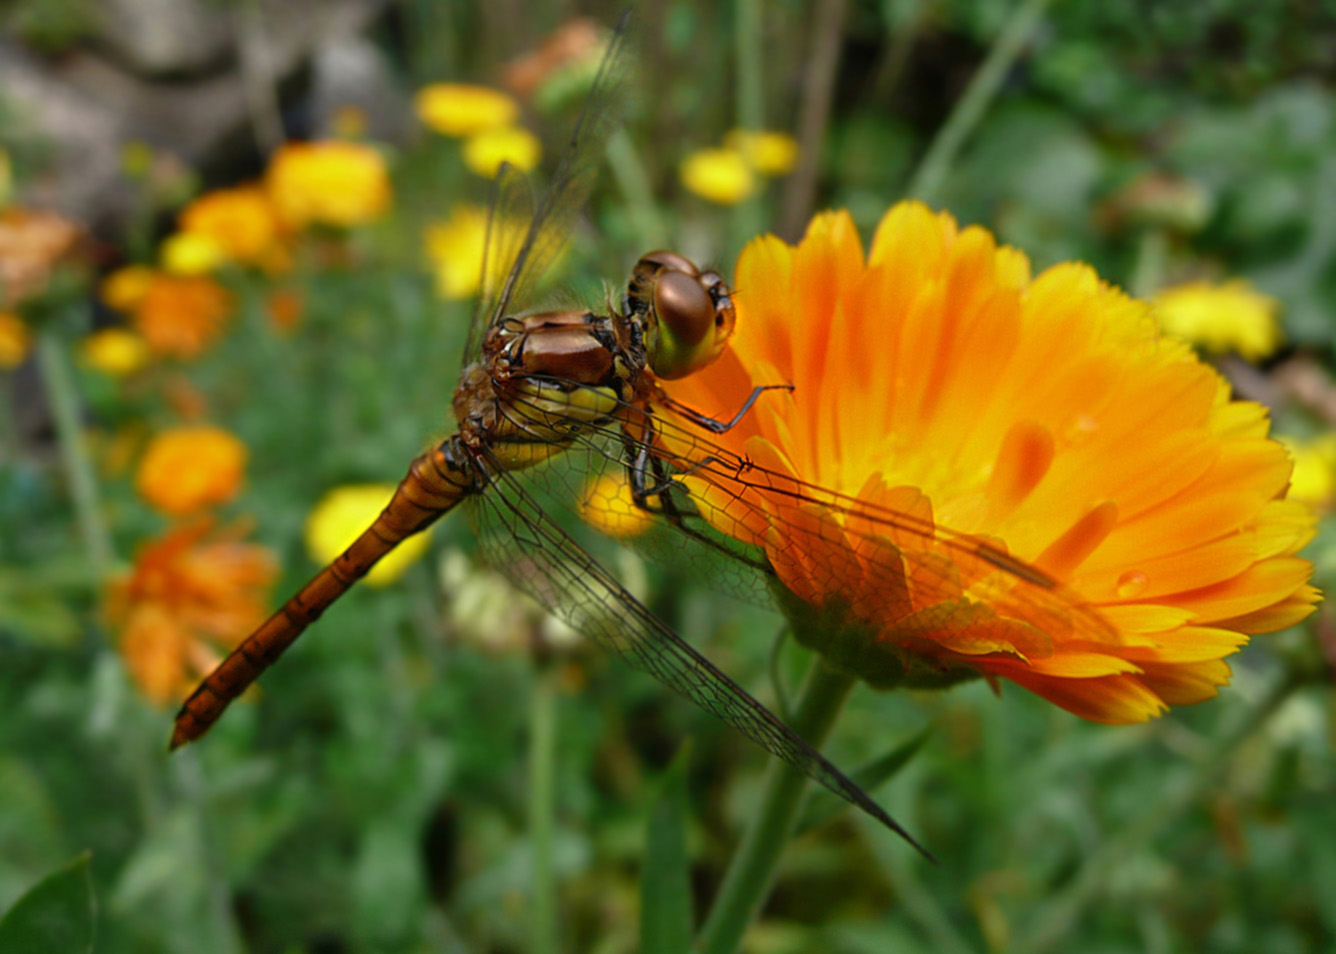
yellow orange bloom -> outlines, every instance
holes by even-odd
[[[742,153],[734,149],[703,149],[686,156],[680,168],[681,181],[688,190],[716,204],[732,205],[742,201],[752,194],[755,188],[755,179],[751,165]]]
[[[234,499],[240,489],[248,454],[245,445],[229,432],[209,425],[168,429],[155,436],[146,450],[136,475],[136,488],[149,504],[167,515],[181,516]]]
[[[395,486],[388,484],[344,485],[329,491],[315,506],[307,518],[305,537],[308,551],[314,560],[323,564],[331,563],[373,522],[393,496]],[[429,533],[421,533],[406,540],[378,563],[364,579],[367,584],[379,586],[386,585],[399,579],[409,567],[426,552],[429,542]]]
[[[301,293],[293,289],[279,288],[270,293],[266,300],[266,309],[273,327],[281,333],[289,333],[295,330],[301,322],[305,307],[305,301]]]
[[[199,677],[211,670],[224,650],[232,649],[266,618],[269,590],[277,574],[277,562],[268,548],[242,542],[239,528],[217,533],[209,521],[179,527],[140,549],[131,572],[111,586],[108,602],[108,618],[120,634],[119,648],[133,678],[147,698],[162,705],[182,697]]]
[[[143,338],[137,334],[125,328],[106,328],[87,336],[80,345],[80,359],[82,363],[112,377],[125,377],[143,368],[150,359],[149,349]]]
[[[210,273],[226,263],[227,258],[226,251],[218,240],[209,235],[185,232],[178,232],[166,238],[161,245],[159,251],[162,267],[166,272],[179,275],[202,275]]]
[[[623,473],[608,473],[593,479],[585,489],[580,501],[579,512],[583,520],[609,536],[620,539],[632,537],[644,532],[654,519],[651,513],[636,505],[631,494],[631,489]]]
[[[11,370],[19,366],[26,360],[32,345],[32,336],[24,322],[15,314],[5,311],[0,311],[0,370]]]
[[[220,337],[232,312],[233,304],[232,296],[214,280],[206,276],[178,276],[155,272],[129,314],[132,325],[156,355],[194,359]]]
[[[757,131],[736,129],[725,136],[725,146],[742,154],[754,170],[764,176],[781,176],[791,171],[797,160],[798,144],[792,136],[782,132],[766,130]]]
[[[1255,361],[1267,357],[1279,347],[1283,339],[1279,323],[1279,303],[1269,296],[1257,292],[1248,281],[1237,279],[1217,285],[1199,281],[1164,289],[1154,296],[1155,311],[1164,332],[1216,353],[1232,351],[1249,360]]]
[[[518,103],[506,93],[487,87],[465,84],[439,83],[423,87],[415,96],[415,110],[420,121],[434,131],[450,137],[468,137],[485,130],[513,125],[519,116]]]
[[[762,549],[797,606],[841,618],[845,625],[806,637],[834,662],[876,684],[939,685],[971,673],[1010,680],[1085,718],[1112,723],[1143,721],[1174,705],[1210,699],[1231,675],[1225,659],[1252,635],[1286,627],[1312,612],[1311,565],[1294,555],[1313,535],[1314,518],[1307,506],[1283,499],[1291,465],[1259,405],[1231,401],[1225,381],[1181,343],[1158,335],[1152,310],[1104,283],[1085,264],[1058,265],[1033,278],[1023,254],[918,203],[902,203],[883,217],[867,257],[848,213],[818,215],[796,249],[771,236],[753,241],[742,253],[736,272],[737,329],[732,346],[713,366],[667,386],[675,400],[725,416],[741,406],[755,384],[793,383],[794,392],[768,392],[719,443],[762,470],[757,490],[734,494],[743,469],[711,479],[708,468],[686,478],[704,515],[717,529]],[[831,489],[791,495],[799,480]]]
[[[384,159],[375,148],[359,143],[334,140],[310,143],[287,143],[273,156],[266,177],[266,187],[281,220],[290,227],[299,228],[314,224],[346,227],[364,224],[379,218],[388,210],[391,202],[391,188]]]
[[[224,257],[237,263],[254,265],[265,264],[274,254],[281,237],[281,225],[268,193],[257,184],[213,191],[196,198],[180,213],[179,226],[183,234],[208,237],[218,244]]]
[[[1336,499],[1336,434],[1327,433],[1311,440],[1301,441],[1290,438],[1281,438],[1295,463],[1288,493],[1288,499],[1302,501],[1319,510],[1328,510]]]
[[[139,265],[131,265],[122,267],[111,273],[102,281],[100,289],[101,298],[107,306],[121,312],[128,313],[142,301],[152,284],[157,273],[151,267]]]
[[[509,126],[484,130],[469,137],[464,144],[462,154],[466,165],[475,173],[490,178],[495,177],[502,164],[507,162],[523,172],[528,172],[536,166],[541,156],[541,145],[536,136],[521,127]]]

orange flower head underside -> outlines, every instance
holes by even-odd
[[[174,427],[155,436],[148,446],[138,468],[136,482],[138,491],[154,508],[167,515],[182,516],[197,512],[207,507],[228,502],[235,498],[240,489],[248,453],[244,444],[230,432],[211,426]]]
[[[1308,562],[1294,555],[1313,535],[1314,518],[1306,506],[1283,499],[1292,466],[1258,405],[1230,400],[1226,383],[1183,344],[1159,335],[1148,307],[1101,282],[1089,266],[1064,263],[1033,277],[1025,255],[918,203],[901,203],[884,216],[867,256],[848,213],[820,214],[796,248],[768,236],[746,246],[736,271],[737,330],[732,347],[711,367],[666,387],[675,400],[727,419],[759,384],[793,384],[793,392],[768,391],[719,444],[763,469],[762,489],[739,495],[725,474],[687,476],[703,515],[719,530],[763,549],[784,588],[804,606],[840,613],[845,634],[817,647],[873,682],[945,683],[950,672],[1008,679],[1085,718],[1112,723],[1143,721],[1174,705],[1210,699],[1231,675],[1225,659],[1252,635],[1285,627],[1309,615],[1317,599]]]

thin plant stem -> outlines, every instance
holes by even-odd
[[[847,8],[847,0],[827,0],[815,6],[813,52],[808,62],[803,81],[797,134],[799,153],[797,166],[786,184],[778,235],[790,242],[800,237],[816,194],[816,186],[820,170],[821,150],[829,120],[835,86],[835,77],[840,57],[840,44]]]
[[[776,759],[768,770],[760,806],[732,860],[696,945],[701,954],[732,954],[766,899],[775,876],[777,863],[793,830],[804,796],[807,778],[799,769]],[[819,747],[828,734],[855,681],[853,677],[827,665],[819,656],[813,661],[798,700],[791,727],[814,747]]]
[[[935,198],[961,147],[981,120],[1000,89],[1007,74],[1017,60],[1051,0],[1021,0],[1014,9],[994,43],[987,57],[974,76],[945,123],[938,132],[910,182],[907,193],[910,197],[930,201]]]
[[[1136,259],[1129,281],[1129,291],[1138,298],[1147,299],[1163,286],[1168,252],[1168,237],[1162,228],[1149,228],[1141,235],[1138,245]]]
[[[532,905],[530,918],[531,950],[536,954],[555,954],[558,949],[558,933],[555,876],[553,865],[553,842],[555,814],[555,775],[558,707],[555,671],[541,663],[530,701],[529,788],[528,817],[532,855]]]
[[[607,152],[610,168],[622,194],[638,239],[646,249],[663,247],[667,242],[667,230],[655,202],[650,178],[630,137],[624,128],[617,128],[608,139]]]
[[[735,5],[734,53],[737,76],[737,92],[736,115],[737,127],[745,132],[760,132],[764,127],[764,102],[761,46],[763,42],[761,7],[760,0],[739,0]],[[759,191],[754,191],[736,207],[734,218],[735,237],[745,238],[758,234],[762,223]]]
[[[85,551],[95,584],[99,586],[107,579],[114,557],[100,496],[96,475],[80,418],[80,400],[63,342],[54,332],[45,332],[39,340],[38,359],[41,376],[51,410],[76,516]]]

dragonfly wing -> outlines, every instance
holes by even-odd
[[[624,117],[628,89],[630,14],[628,10],[620,19],[572,133],[547,189],[530,216],[533,197],[523,174],[510,167],[502,168],[503,179],[493,191],[481,296],[472,323],[464,356],[465,365],[475,358],[490,326],[529,306],[536,286],[570,241],[575,219],[589,200],[610,135]]]
[[[472,505],[479,542],[487,559],[523,590],[600,645],[734,727],[771,753],[865,812],[927,854],[917,842],[869,796],[765,707],[643,606],[549,516],[518,478],[493,461],[488,469],[494,473],[493,484]]]

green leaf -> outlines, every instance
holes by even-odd
[[[684,954],[690,949],[693,919],[686,834],[688,807],[686,775],[690,746],[684,744],[665,775],[662,788],[649,820],[645,869],[642,874],[641,954]]]
[[[850,779],[862,788],[871,792],[897,774],[923,746],[933,731],[933,726],[928,726],[888,753],[850,774]],[[808,800],[796,829],[796,835],[824,822],[848,807],[848,803],[825,791],[812,793]]]
[[[0,950],[10,954],[88,954],[92,949],[95,915],[95,904],[89,872],[90,852],[85,852],[71,862],[44,878],[22,896],[0,920]]]

